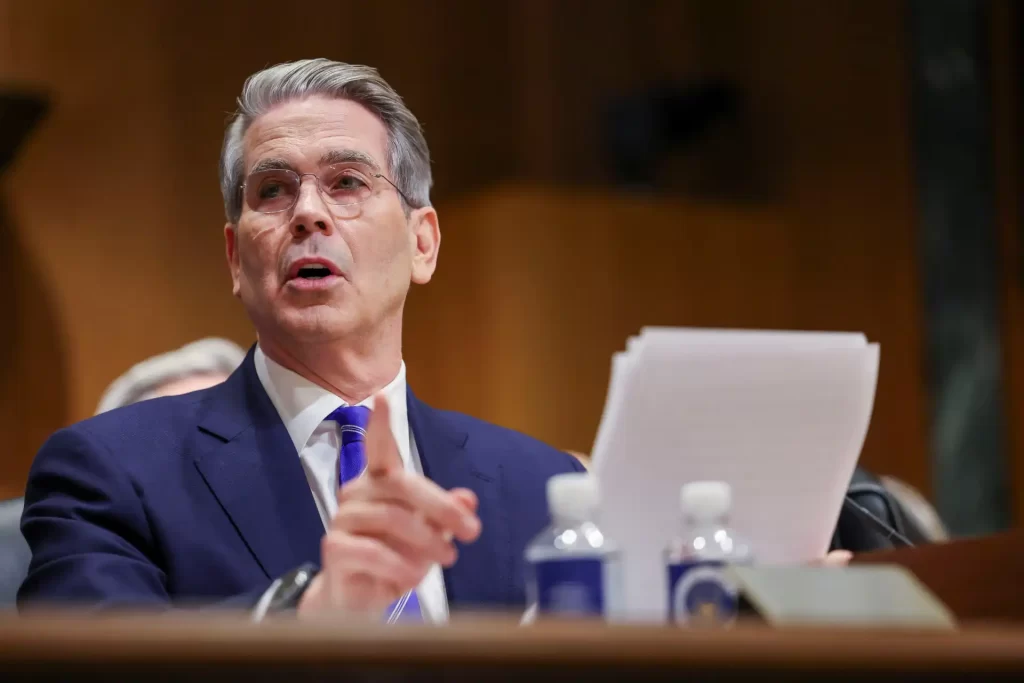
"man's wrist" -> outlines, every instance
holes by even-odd
[[[306,563],[274,581],[261,597],[252,613],[253,622],[259,622],[265,619],[270,614],[297,609],[304,595],[318,575],[319,569],[313,563]]]
[[[310,582],[308,587],[302,594],[296,607],[297,613],[300,617],[307,617],[316,611],[316,605],[322,604],[323,600],[321,594],[323,590],[324,580],[322,574],[317,574]]]
[[[325,575],[321,572],[312,577],[307,588],[300,597],[296,610],[300,619],[322,619],[382,622],[386,616],[386,611],[392,600],[385,601],[373,600],[366,594],[358,592],[354,595],[340,595],[333,591]]]

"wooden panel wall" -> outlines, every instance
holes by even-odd
[[[843,225],[821,224],[779,207],[749,208],[610,197],[595,191],[568,192],[511,185],[446,209],[447,229],[439,274],[429,286],[414,291],[407,317],[417,336],[406,348],[411,380],[425,400],[451,405],[528,432],[558,446],[586,452],[590,448],[604,401],[612,351],[623,349],[626,337],[645,325],[863,330],[883,347],[883,358],[874,416],[862,463],[916,482],[924,475],[922,410],[925,398],[917,364],[904,361],[918,355],[914,296],[890,296],[893,291],[907,292],[913,284],[902,265],[913,255],[892,247],[889,224],[871,225],[858,233]],[[826,247],[808,246],[803,234],[812,230],[827,232]],[[829,260],[843,277],[824,277],[811,262]],[[472,270],[458,266],[464,261],[475,264]]]
[[[434,157],[444,241],[438,287],[413,294],[406,340],[412,378],[430,400],[524,429],[565,448],[588,449],[598,417],[610,355],[630,332],[645,323],[862,329],[883,344],[882,382],[866,458],[871,466],[928,488],[906,93],[906,55],[902,3],[887,0],[787,1],[651,0],[326,3],[311,13],[263,0],[132,2],[125,0],[0,0],[0,76],[43,86],[55,97],[55,108],[2,183],[10,217],[2,244],[22,271],[3,292],[21,312],[14,333],[19,342],[0,383],[0,426],[12,445],[0,464],[0,495],[17,491],[43,434],[91,412],[104,386],[132,362],[200,336],[218,333],[246,343],[252,332],[229,292],[223,265],[216,159],[224,118],[245,75],[269,63],[313,54],[377,65],[424,121]],[[706,193],[695,200],[654,203],[618,198],[606,186],[598,114],[609,97],[647,85],[705,75],[723,76],[742,86],[747,109],[741,121],[694,149],[681,163],[679,191]],[[482,369],[481,386],[467,392],[437,370],[465,364]],[[580,317],[595,298],[614,301],[613,315]],[[601,206],[618,205],[629,223],[610,223]],[[595,272],[594,262],[616,264],[614,272]],[[566,191],[567,205],[548,202]]]

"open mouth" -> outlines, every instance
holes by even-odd
[[[298,260],[292,264],[288,271],[288,281],[304,282],[311,284],[329,279],[340,274],[339,269],[332,263],[324,259],[316,258],[306,258]]]
[[[307,265],[299,268],[295,278],[310,280],[319,280],[334,275],[328,267],[321,265]]]

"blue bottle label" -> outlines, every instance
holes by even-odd
[[[573,558],[534,562],[533,568],[536,585],[538,610],[542,613],[598,616],[604,614],[605,606],[603,561],[599,558]]]
[[[719,625],[731,623],[735,619],[738,609],[738,588],[724,572],[724,563],[712,561],[690,561],[668,564],[669,623],[692,625]]]

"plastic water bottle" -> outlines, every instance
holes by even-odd
[[[535,606],[541,617],[545,615],[613,617],[618,611],[621,595],[621,567],[618,551],[600,530],[595,520],[598,501],[597,483],[591,475],[584,473],[570,473],[553,476],[547,483],[547,497],[552,523],[531,542],[524,553],[529,573],[528,596],[531,605]]]
[[[729,525],[731,505],[731,489],[727,483],[716,481],[686,483],[681,489],[680,500],[685,526],[684,534],[671,542],[666,551],[669,609],[669,622],[680,625],[695,626],[722,626],[731,624],[736,618],[739,600],[738,588],[723,570],[729,564],[750,564],[753,558],[748,544],[741,540]]]

